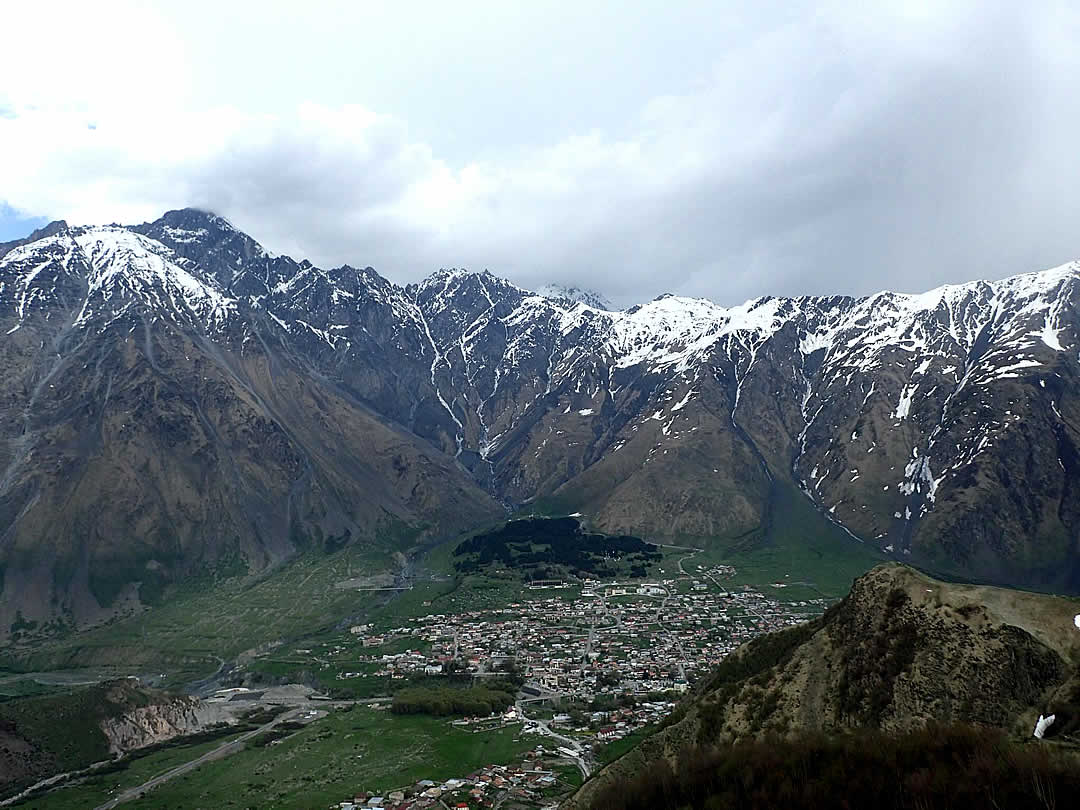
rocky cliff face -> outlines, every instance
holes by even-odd
[[[583,295],[530,293],[490,274],[446,269],[403,289],[368,268],[324,268],[271,253],[212,213],[184,210],[134,228],[52,225],[0,250],[0,560],[5,572],[0,601],[0,633],[17,623],[86,624],[154,601],[166,585],[199,569],[259,570],[304,548],[456,531],[498,516],[502,506],[529,504],[583,514],[598,528],[725,543],[771,523],[775,485],[799,487],[833,522],[903,560],[992,582],[1080,590],[1080,398],[1080,265],[909,295],[754,300],[728,309],[704,300],[666,296],[619,313],[582,302]]]
[[[135,708],[120,715],[102,720],[101,727],[108,741],[110,753],[116,757],[144,747],[169,741],[174,738],[197,734],[218,726],[236,724],[236,718],[219,705],[206,703],[194,697],[178,696],[162,702]]]

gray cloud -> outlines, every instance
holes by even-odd
[[[29,114],[0,122],[0,146],[21,146],[21,168],[0,162],[16,179],[0,192],[19,210],[83,220],[155,217],[164,208],[190,204],[217,209],[271,248],[329,264],[371,264],[396,281],[416,280],[442,265],[490,269],[528,287],[554,281],[596,287],[624,305],[669,290],[732,303],[761,294],[864,294],[883,288],[917,291],[940,284],[1038,269],[1080,256],[1080,159],[1074,145],[1080,68],[1074,45],[1080,32],[1077,13],[1064,4],[900,4],[868,13],[844,4],[742,18],[697,8],[683,20],[626,10],[612,30],[632,39],[625,44],[592,27],[597,19],[544,19],[549,36],[578,47],[569,59],[534,48],[515,59],[516,30],[535,18],[513,19],[467,35],[460,51],[442,43],[426,60],[459,59],[446,70],[456,112],[434,78],[426,91],[412,64],[380,52],[407,101],[396,104],[385,87],[368,112],[333,94],[306,105],[288,96],[273,110],[208,107],[175,112],[167,132],[128,115],[95,116],[99,129],[72,141],[51,118],[44,145],[31,138]],[[652,40],[630,33],[663,18]],[[520,103],[500,71],[510,74],[523,91]],[[680,22],[694,53],[680,52]],[[534,126],[537,111],[549,114],[547,124]],[[666,56],[678,70],[663,76]],[[161,149],[144,146],[157,132]],[[446,116],[444,132],[431,110]]]

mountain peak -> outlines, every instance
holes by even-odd
[[[558,284],[548,284],[539,288],[536,292],[544,297],[578,302],[595,309],[614,312],[615,308],[608,298],[594,290]]]
[[[39,229],[34,230],[27,239],[27,241],[35,241],[39,239],[50,237],[66,231],[70,228],[66,221],[61,219],[53,221]]]
[[[282,273],[288,271],[272,265],[276,258],[259,243],[216,213],[196,208],[183,208],[169,211],[153,222],[132,226],[128,228],[168,247],[179,257],[197,264],[207,273],[215,278],[224,290],[237,297],[265,294],[271,285],[282,280]],[[286,264],[295,268],[290,259]]]
[[[235,303],[215,284],[213,279],[193,272],[166,246],[146,236],[123,227],[98,226],[77,230],[74,240],[89,262],[91,270],[87,280],[90,293],[79,320],[88,319],[96,308],[103,310],[125,299],[152,302],[161,310],[208,325],[222,325]]]
[[[211,211],[193,207],[180,208],[168,211],[156,220],[155,224],[159,223],[167,226],[181,228],[210,227],[224,231],[239,232],[236,228],[225,218]]]
[[[63,220],[57,220],[49,223],[41,228],[34,230],[29,236],[11,241],[0,243],[0,259],[4,256],[16,248],[25,245],[63,233],[66,233],[69,229],[67,222]]]

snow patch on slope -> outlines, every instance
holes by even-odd
[[[912,403],[917,389],[917,385],[908,385],[902,390],[898,404],[893,416],[898,419],[905,419],[909,416]]]
[[[75,241],[86,257],[92,269],[88,282],[87,298],[76,324],[85,323],[96,300],[109,301],[115,296],[122,298],[136,296],[154,305],[163,306],[177,314],[188,313],[207,326],[218,325],[235,309],[235,302],[210,283],[199,279],[178,264],[172,251],[157,241],[119,227],[106,226],[83,229],[75,235]]]
[[[1053,328],[1051,321],[1052,319],[1051,313],[1048,312],[1045,319],[1040,335],[1041,340],[1050,348],[1056,351],[1064,351],[1064,348],[1060,342],[1058,335],[1059,330]]]

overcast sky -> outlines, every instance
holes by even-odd
[[[5,9],[0,64],[0,239],[21,235],[44,219],[64,218],[73,223],[140,222],[187,204],[218,211],[271,249],[325,264],[370,265],[402,284],[446,265],[491,270],[527,287],[555,281],[593,287],[623,305],[671,291],[733,304],[754,296],[923,290],[945,282],[997,277],[1052,266],[1080,256],[1080,14],[1076,2],[752,2],[469,2],[183,2],[25,4]]]

